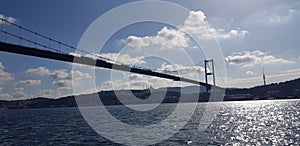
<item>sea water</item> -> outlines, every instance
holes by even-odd
[[[169,138],[155,145],[157,145],[255,145],[290,145],[288,144],[300,145],[300,100],[268,100],[264,101],[247,101],[229,102],[207,103],[198,103],[193,115],[186,125]],[[72,108],[57,108],[25,109],[0,110],[0,145],[121,145],[99,135],[85,120],[76,106]],[[158,123],[162,120],[166,119],[174,110],[177,104],[162,104],[158,109],[151,112],[136,112],[123,106],[110,106],[105,108],[120,121],[127,124],[144,126]],[[203,113],[208,106],[219,108],[215,116],[205,129],[199,130],[199,126]],[[183,105],[188,109],[192,103],[184,103]],[[176,126],[176,123],[169,122],[171,126]],[[181,117],[178,117],[177,124]],[[183,111],[181,116],[185,116]]]

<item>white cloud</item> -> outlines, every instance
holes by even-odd
[[[58,89],[61,91],[71,90],[72,88],[72,84],[80,84],[81,81],[91,79],[92,77],[88,73],[84,73],[79,71],[71,71],[70,73],[66,73],[66,72],[61,73],[61,75],[57,76],[55,76],[54,80],[51,84],[59,87]],[[56,72],[57,74],[57,71]]]
[[[231,30],[227,33],[223,33],[225,32],[222,30],[218,30],[218,33],[217,38],[226,39],[236,38],[243,37],[249,33],[248,31],[244,30],[238,31],[240,30],[233,30],[235,29]]]
[[[63,90],[71,90],[72,88],[72,80],[67,80],[61,79],[63,80],[56,80],[52,82],[52,85],[55,85],[59,87],[58,89]]]
[[[86,55],[86,57],[95,58],[93,59],[105,58],[110,60],[105,60],[112,63],[120,63],[130,65],[139,65],[147,63],[144,61],[144,57],[132,57],[128,54],[112,53],[104,53],[98,54],[94,53],[92,54]]]
[[[149,88],[150,86],[155,88],[166,87],[179,86],[181,85],[177,83],[179,82],[170,81],[172,80],[162,79],[157,77],[153,77],[145,76],[137,74],[132,74],[127,76],[127,81],[126,79],[122,80],[119,80],[107,81],[101,84],[102,85],[98,88],[101,90],[112,90],[137,89],[142,89]]]
[[[266,53],[259,50],[254,50],[256,51],[247,51],[232,53],[234,54],[226,57],[225,56],[225,60],[231,65],[243,67],[251,67],[255,65],[262,64],[287,64],[292,63],[294,62],[281,58],[276,58],[275,56],[266,54]]]
[[[142,37],[130,36],[126,39],[120,41],[124,43],[127,45],[127,46],[135,48],[148,47],[164,49],[170,49],[180,47],[188,47],[189,38],[188,38],[184,32],[169,28],[165,27],[163,27],[157,34],[156,36],[148,36]]]
[[[5,71],[4,72],[5,68],[2,63],[1,61],[0,63],[0,83],[6,82],[14,80],[14,78],[11,73],[9,73]]]
[[[24,88],[15,88],[14,91],[13,95],[12,93],[13,98],[28,98],[28,95],[24,92]]]
[[[164,64],[160,68],[156,69],[161,72],[171,72],[178,76],[178,74],[187,78],[195,79],[199,78],[199,73],[203,73],[204,68],[198,67],[192,67],[189,59],[192,59],[190,53],[193,48],[198,48],[188,35],[195,37],[202,41],[204,41],[216,38],[220,40],[232,39],[245,37],[248,31],[239,29],[225,30],[212,27],[206,19],[205,14],[201,11],[191,11],[188,16],[184,22],[181,26],[177,26],[177,29],[173,28],[164,27],[158,31],[156,35],[152,36],[145,36],[141,37],[137,36],[130,36],[120,41],[124,44],[123,52],[127,52],[133,56],[150,56],[149,58],[154,56],[163,60],[165,60],[174,64],[173,66]],[[122,81],[119,82],[118,86],[122,86]],[[107,86],[111,84],[111,82],[107,82]],[[125,86],[129,86],[128,85],[127,81]],[[174,71],[179,69],[179,72]]]
[[[253,75],[256,74],[252,71],[246,71],[246,74],[249,75]]]
[[[149,39],[150,41],[150,37],[145,37],[143,38],[134,36],[130,36],[125,40],[121,40],[121,42],[125,43],[129,46],[132,47],[136,47],[140,48],[141,47],[145,47],[150,45],[148,42]]]
[[[81,54],[79,54],[75,52],[71,52],[68,54],[76,57],[81,57]]]
[[[5,19],[3,20],[7,21],[11,23],[15,23],[16,21],[16,19],[12,17],[8,17],[2,14],[0,14],[0,19]],[[1,20],[0,21],[0,26],[3,22],[3,24],[7,24],[7,23]]]
[[[40,66],[41,67],[30,69],[29,69],[25,72],[29,75],[34,76],[47,76],[51,75],[54,79],[64,79],[69,77],[69,74],[65,71],[67,70],[50,70],[47,68]]]
[[[276,58],[275,56],[269,55],[265,55],[267,56],[264,56],[263,60],[265,64],[275,64],[279,63],[280,64],[289,64],[294,62],[292,61],[291,61],[281,58]]]
[[[248,35],[248,31],[244,30],[240,30],[234,29],[227,32],[226,33],[224,29],[218,29],[211,27],[209,23],[206,21],[206,17],[204,13],[201,11],[191,11],[188,17],[185,21],[183,27],[180,29],[190,34],[192,34],[198,37],[198,39],[203,40],[207,40],[216,38],[217,39],[229,39],[233,38],[244,37],[247,33]]]
[[[68,74],[65,70],[54,70],[50,72],[50,75],[55,79],[65,79],[70,78],[69,72]]]
[[[60,98],[58,97],[67,96],[65,95],[64,95],[62,90],[60,89],[46,89],[44,90],[40,90],[37,94],[37,96],[41,97],[50,98]]]
[[[50,75],[50,73],[49,69],[41,66],[42,67],[40,67],[33,69],[29,69],[25,72],[29,75],[36,76],[43,76]]]
[[[0,96],[0,100],[8,100],[12,98],[13,98],[13,96],[7,93],[1,93]]]
[[[70,72],[72,76],[72,78],[76,81],[78,81],[87,79],[91,79],[92,77],[90,74],[81,72],[82,71],[72,71]]]
[[[41,84],[41,80],[23,80],[19,81],[19,83],[24,85],[31,86],[37,86]]]
[[[170,28],[164,27],[154,36],[136,37],[138,36],[129,36],[128,38],[121,40],[126,46],[138,49],[140,48],[165,49],[170,49],[185,48],[189,47],[191,41],[186,34],[192,35],[196,37],[200,40],[207,40],[216,38],[221,40],[228,39],[244,37],[249,32],[245,30],[233,29],[227,32],[223,29],[217,29],[212,27],[206,20],[205,14],[201,11],[190,11],[189,15],[182,26],[177,26],[178,30]]]
[[[14,91],[19,92],[23,92],[24,90],[24,88],[15,88]]]
[[[52,85],[56,86],[58,87],[54,89],[47,89],[43,90],[38,93],[39,96],[54,97],[57,95],[58,96],[62,96],[64,91],[68,91],[72,89],[72,84],[80,84],[80,82],[84,80],[88,80],[92,78],[92,77],[89,73],[85,73],[80,71],[72,71],[68,72],[65,70],[51,70],[47,68],[43,67],[40,67],[36,68],[29,69],[25,72],[29,75],[38,76],[48,76],[53,78]],[[50,95],[51,90],[52,91],[54,92],[53,95]],[[25,83],[25,81],[22,82],[23,83]],[[27,82],[29,82],[30,81],[26,81]]]
[[[129,78],[129,80],[137,81],[142,80],[146,79],[145,78],[145,76],[144,75],[136,74],[130,74],[128,78]]]
[[[64,78],[53,78],[52,85],[56,86],[55,88],[49,89],[40,90],[37,94],[37,96],[41,97],[52,98],[56,98],[63,97],[71,95],[73,95],[73,93],[69,93],[73,88],[73,84],[77,84],[75,85],[81,84],[82,81],[90,80],[92,78],[90,74],[81,72],[79,71],[72,71],[68,73],[68,77]],[[82,94],[85,92],[80,93],[78,94]],[[72,79],[73,77],[73,81]],[[84,84],[83,86],[85,86]]]
[[[203,73],[205,69],[203,67],[197,66],[186,66],[179,64],[170,65],[166,64],[162,64],[161,68],[158,69],[159,72],[172,73],[178,73],[176,72],[180,73],[195,72],[201,72]]]
[[[92,77],[87,73],[84,73],[80,71],[74,71],[68,72],[65,70],[50,70],[47,68],[43,67],[39,67],[37,68],[28,69],[26,72],[28,75],[39,76],[50,76],[54,78],[52,79],[58,79],[56,80],[64,79],[68,79],[68,80],[72,79],[72,75],[75,80],[88,79]]]

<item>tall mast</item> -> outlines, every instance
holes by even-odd
[[[266,84],[266,79],[264,69],[262,66],[263,74],[263,79],[264,87]]]
[[[262,65],[263,77],[263,81],[265,87],[266,85],[266,78],[264,69],[263,65],[264,63],[264,56],[262,59]]]

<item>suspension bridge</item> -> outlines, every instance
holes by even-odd
[[[16,24],[8,21],[3,18],[0,18],[0,32],[1,38],[0,47],[0,51],[5,52],[24,55],[37,57],[55,60],[73,63],[84,65],[97,67],[140,74],[178,81],[197,85],[204,86],[209,89],[214,86],[215,88],[215,75],[214,64],[213,60],[205,60],[202,62],[205,66],[205,82],[195,80],[171,74],[172,72],[175,73],[181,70],[169,71],[165,71],[161,72],[142,67],[130,66],[118,61],[89,52],[86,51],[80,48],[77,48],[62,42],[56,40]],[[213,84],[208,84],[208,76],[212,76],[213,80]],[[73,55],[69,52],[76,52],[74,51],[82,53],[79,55]],[[14,41],[8,42],[8,38],[14,38]],[[212,69],[208,69],[209,63],[212,67]],[[87,57],[88,55],[94,57]]]

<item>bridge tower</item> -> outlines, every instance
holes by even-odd
[[[214,67],[214,63],[213,59],[209,60],[205,60],[204,62],[205,70],[205,81],[207,85],[208,83],[208,76],[212,76],[213,78],[213,84],[215,87],[215,74]],[[208,68],[211,64],[211,69],[212,70],[208,71]]]

